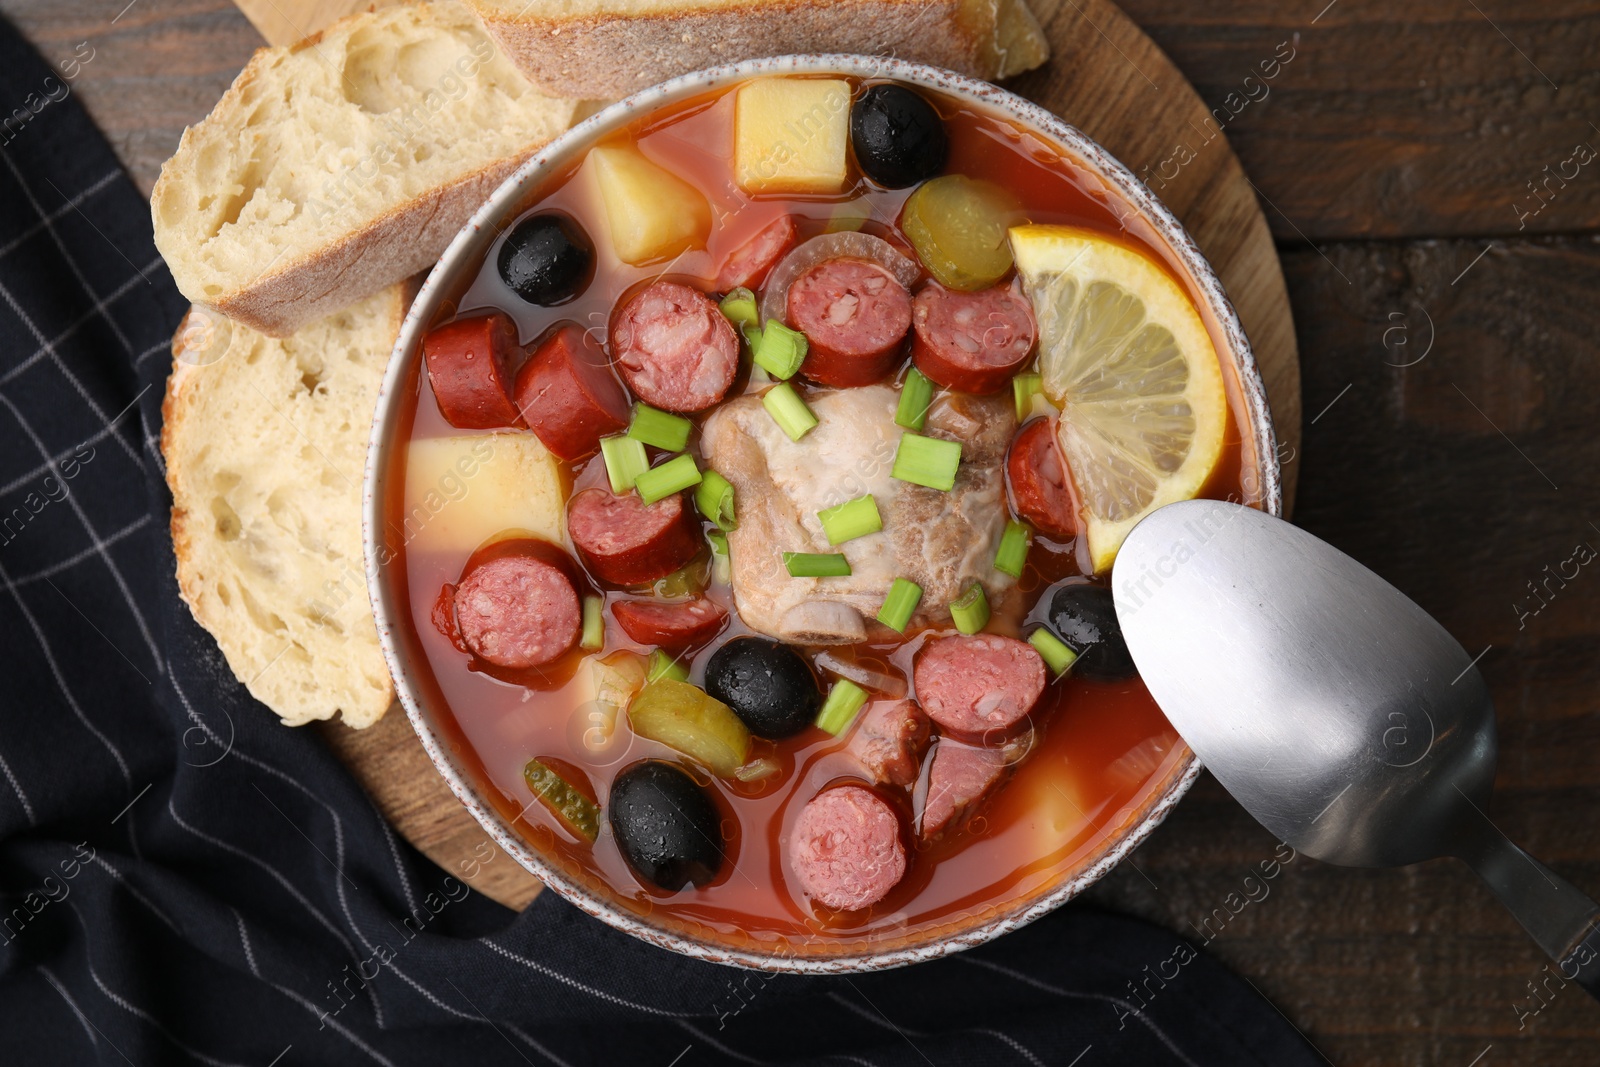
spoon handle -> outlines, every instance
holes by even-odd
[[[1483,878],[1503,904],[1549,956],[1556,961],[1564,978],[1574,981],[1600,1001],[1600,905],[1504,836],[1493,824],[1484,819],[1485,829],[1462,849],[1461,857]]]

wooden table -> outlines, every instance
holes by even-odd
[[[1480,660],[1499,707],[1501,753],[1496,814],[1507,832],[1578,883],[1600,893],[1600,660],[1600,566],[1569,563],[1581,542],[1600,550],[1600,438],[1590,424],[1600,382],[1594,339],[1600,320],[1600,158],[1572,171],[1575,145],[1600,146],[1600,4],[1556,0],[1536,7],[1497,0],[1238,0],[1226,6],[1182,0],[1125,0],[1123,6],[1167,51],[1213,106],[1262,199],[1285,265],[1303,360],[1305,424],[1296,520],[1377,569],[1441,619]],[[1572,986],[1532,1001],[1527,983],[1542,978],[1543,958],[1465,868],[1443,861],[1400,871],[1348,871],[1297,858],[1272,882],[1246,881],[1275,845],[1208,777],[1141,850],[1089,894],[1089,899],[1189,933],[1251,980],[1337,1065],[1556,1066],[1596,1063],[1600,1008]],[[145,190],[185,126],[206,113],[260,39],[226,0],[0,0],[0,7],[54,60],[88,40],[96,51],[74,86]],[[1128,164],[1158,179],[1179,147]],[[1262,61],[1293,52],[1270,83],[1251,80]]]

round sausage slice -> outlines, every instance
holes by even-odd
[[[899,357],[901,344],[911,325],[912,303],[908,290],[885,267],[865,259],[842,257],[817,264],[798,277],[789,290],[787,308],[788,325],[806,335],[809,350],[800,370],[805,377],[820,384],[837,387],[863,386],[878,381],[892,370]]]
[[[1077,511],[1066,466],[1055,438],[1054,420],[1041,418],[1028,423],[1013,441],[1007,461],[1007,469],[1013,507],[1016,513],[1048,536],[1061,540],[1071,539],[1078,531]]]
[[[798,229],[792,216],[784,215],[768,224],[751,239],[732,252],[722,264],[716,279],[716,289],[725,292],[741,287],[755,289],[763,282],[773,266],[788,252],[798,239]]]
[[[569,534],[583,562],[596,577],[615,585],[633,585],[665,577],[691,560],[703,545],[701,534],[679,493],[645,506],[636,494],[616,495],[607,488],[591,488],[574,495],[568,506]]]
[[[855,911],[878,903],[899,883],[908,865],[898,816],[886,800],[864,786],[844,785],[819,792],[801,812],[788,838],[790,861],[804,894],[826,907],[840,911]]]
[[[671,602],[644,600],[624,600],[612,604],[612,613],[623,630],[634,641],[674,650],[689,648],[703,644],[720,632],[727,617],[727,609],[707,598],[701,597],[689,601]]]
[[[631,297],[613,321],[610,332],[612,355],[629,387],[646,403],[673,412],[698,412],[720,401],[733,382],[739,363],[739,340],[731,325],[710,298],[689,286],[658,280]]]
[[[980,634],[943,637],[926,646],[914,665],[913,677],[917,698],[926,713],[943,729],[974,738],[992,731],[1008,731],[1030,712],[1044,690],[1046,679],[1044,664],[1038,653],[1026,642],[998,635]]]
[[[613,375],[603,350],[580,326],[569,324],[551,333],[516,377],[516,403],[530,428],[553,454],[564,460],[575,460],[596,452],[600,438],[627,428],[631,411],[625,390]]]
[[[425,335],[422,343],[429,380],[442,415],[453,426],[466,429],[502,428],[519,425],[518,411],[511,401],[512,363],[521,352],[516,326],[507,314],[496,312],[460,319],[436,328]]]
[[[916,367],[928,378],[943,387],[980,395],[999,392],[1028,361],[1038,333],[1030,302],[1011,286],[996,286],[975,292],[952,291],[936,282],[928,282],[914,300],[912,357]]]
[[[516,669],[541,666],[565,654],[579,638],[582,607],[570,580],[556,565],[528,556],[512,555],[492,559],[474,568],[455,589],[454,606],[461,639],[471,652],[490,664]]]

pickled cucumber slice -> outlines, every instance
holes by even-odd
[[[539,759],[532,759],[525,765],[524,778],[534,796],[571,831],[592,843],[598,838],[601,808],[552,765]]]
[[[633,730],[639,735],[666,745],[701,763],[719,777],[732,777],[748,761],[751,739],[749,731],[729,707],[688,682],[662,678],[647,685],[629,704],[628,717]]]
[[[1024,221],[1020,204],[1010,192],[990,182],[961,175],[946,175],[923,183],[906,202],[900,224],[926,268],[944,287],[971,292],[989,287],[1006,275],[1014,262],[1007,229]]]

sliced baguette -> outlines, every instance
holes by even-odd
[[[474,209],[515,167],[571,124],[576,104],[535,92],[461,3],[441,2],[397,7],[350,16],[296,46],[259,49],[207,118],[185,132],[176,155],[166,162],[151,198],[156,243],[185,297],[278,338],[430,266]]]
[[[161,446],[174,503],[171,522],[180,592],[199,623],[216,638],[232,671],[254,695],[292,726],[341,714],[346,724],[361,728],[378,721],[393,700],[392,685],[382,657],[364,578],[361,519],[362,481],[369,430],[380,383],[404,313],[403,286],[393,286],[279,341],[201,308],[192,309],[173,340],[174,364],[166,392]]]
[[[1004,78],[1041,65],[1048,57],[1048,43],[1025,0],[616,0],[467,0],[528,79],[545,92],[557,95],[620,97],[682,73],[754,57],[811,52],[889,54],[988,79]]]

